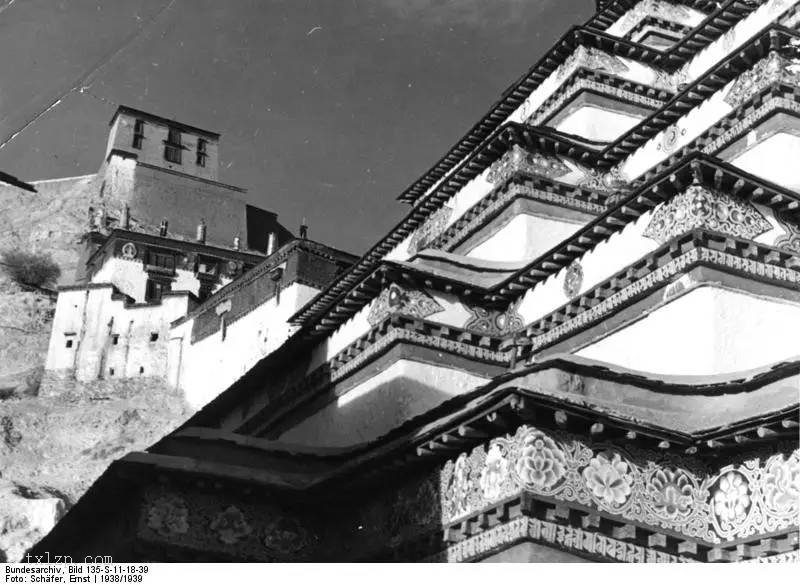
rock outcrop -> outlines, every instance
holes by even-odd
[[[0,556],[15,562],[25,550],[48,531],[66,509],[80,497],[111,462],[131,451],[144,449],[172,430],[191,414],[178,391],[169,389],[159,377],[69,384],[69,392],[56,396],[20,396],[0,401],[0,469],[2,473],[0,492]],[[54,500],[62,501],[63,510]]]

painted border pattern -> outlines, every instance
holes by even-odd
[[[507,523],[497,526],[450,546],[443,552],[431,558],[425,559],[425,562],[467,562],[505,545],[510,545],[523,540],[532,540],[543,543],[554,544],[565,549],[602,556],[612,560],[633,563],[690,563],[695,561],[618,540],[599,533],[528,517],[521,517]]]
[[[441,475],[443,524],[454,524],[506,498],[526,492],[584,506],[661,530],[665,529],[714,544],[783,531],[800,526],[800,448],[790,453],[760,454],[742,462],[713,471],[692,459],[672,454],[661,454],[631,446],[625,447],[605,442],[588,444],[577,435],[559,431],[544,431],[524,424],[512,435],[497,438],[444,464]]]

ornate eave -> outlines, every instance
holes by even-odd
[[[493,131],[482,146],[475,144],[470,150],[471,156],[466,160],[459,159],[459,167],[449,179],[417,205],[407,217],[390,232],[389,236],[374,246],[340,279],[336,281],[293,317],[295,323],[304,324],[317,317],[360,276],[394,246],[398,244],[449,198],[514,145],[565,156],[590,164],[612,163],[621,159],[707,98],[775,48],[787,46],[790,39],[798,39],[798,34],[779,26],[774,26],[754,38],[737,53],[731,56],[673,99],[661,110],[633,129],[602,152],[583,146],[572,137],[545,129],[514,123],[507,123]],[[673,155],[667,162],[657,167],[662,173],[664,165],[677,160]],[[644,177],[648,182],[654,178],[652,170]],[[622,149],[610,159],[613,149]],[[682,148],[684,155],[690,151]],[[713,135],[716,129],[706,134]]]
[[[513,85],[504,92],[499,101],[487,115],[471,128],[468,132],[450,151],[397,198],[403,201],[415,201],[442,178],[501,124],[524,100],[566,57],[577,46],[582,44],[611,50],[612,54],[648,61],[658,66],[676,69],[699,51],[707,46],[756,7],[741,0],[728,0],[684,39],[669,50],[663,53],[642,45],[614,37],[588,28],[576,27],[567,32],[546,55]],[[622,5],[613,4],[589,21],[586,26],[605,28],[636,3],[632,2]],[[717,3],[707,2],[699,4],[707,8]]]
[[[599,243],[660,203],[680,193],[694,183],[707,186],[751,202],[766,205],[800,222],[800,195],[764,181],[707,155],[696,155],[690,159],[684,159],[675,167],[664,172],[660,176],[623,199],[605,213],[507,279],[491,287],[474,287],[478,292],[489,296],[488,300],[509,302],[538,282],[559,271]],[[372,289],[358,290],[375,281],[378,268],[342,294],[327,311],[304,323],[309,330],[330,331],[360,308],[377,291],[376,284]],[[299,315],[309,314],[313,304],[306,307]],[[458,286],[458,282],[446,283],[442,281],[440,286]],[[384,262],[383,266],[388,267],[391,263]]]
[[[725,524],[714,518],[715,495],[725,477],[745,479],[760,511],[771,505],[772,476],[794,460],[785,450],[795,444],[798,425],[797,396],[786,397],[785,405],[752,417],[744,409],[731,415],[725,425],[680,433],[646,419],[610,412],[572,390],[581,387],[621,386],[631,391],[661,394],[676,401],[692,396],[709,404],[730,395],[749,394],[754,401],[777,384],[797,385],[800,368],[796,361],[714,382],[692,382],[658,379],[564,356],[499,377],[487,386],[448,401],[372,442],[345,449],[302,448],[213,429],[184,428],[164,438],[147,453],[134,453],[113,464],[59,525],[59,529],[37,545],[40,549],[60,552],[76,544],[72,534],[118,513],[120,498],[140,508],[132,530],[153,536],[154,506],[164,505],[164,494],[185,494],[200,490],[213,499],[218,510],[252,500],[283,509],[313,512],[315,505],[329,509],[342,498],[362,502],[363,495],[400,483],[412,473],[434,478],[442,487],[434,494],[443,512],[426,531],[405,536],[399,559],[471,560],[525,538],[587,555],[596,560],[651,561],[731,561],[759,558],[779,561],[796,554],[798,540],[791,514],[755,516]],[[628,476],[630,501],[584,501],[586,485],[563,491],[580,477],[556,475],[568,483],[520,478],[533,484],[503,483],[499,492],[480,478],[497,443],[517,467],[528,439],[534,435],[571,449],[563,465],[579,465],[586,476],[591,456],[602,465],[615,454],[625,453],[619,465]],[[681,475],[692,502],[643,514],[635,501],[653,507],[652,490]],[[485,492],[462,501],[456,478],[462,459],[477,468],[465,488]],[[199,551],[181,540],[186,527],[161,542],[175,554],[191,556]],[[250,549],[231,549],[236,539],[207,551],[210,557],[250,558]],[[540,391],[541,381],[552,385],[554,372],[561,381],[561,390],[576,396],[566,401]],[[266,511],[259,516],[259,522],[270,521]],[[741,457],[757,462],[750,468]]]

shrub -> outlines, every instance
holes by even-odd
[[[18,250],[6,250],[0,256],[0,265],[9,278],[21,285],[39,288],[53,286],[55,285],[61,273],[60,267],[55,263],[50,254],[29,252]]]

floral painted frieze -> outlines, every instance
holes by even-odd
[[[570,173],[571,169],[558,158],[528,152],[515,144],[506,154],[492,164],[486,176],[487,181],[495,185],[499,185],[517,172],[522,172],[554,179]]]
[[[499,501],[524,491],[593,508],[633,521],[715,543],[777,532],[797,526],[800,512],[800,451],[756,457],[713,473],[685,458],[607,444],[588,444],[568,433],[544,431],[523,425],[515,434],[496,439],[445,464],[441,477],[443,522],[454,523]]]
[[[391,314],[399,314],[422,319],[444,310],[442,306],[426,293],[418,290],[406,289],[397,284],[393,283],[381,292],[371,308],[367,318],[370,325],[375,326]]]
[[[643,235],[663,244],[676,236],[700,227],[736,237],[752,239],[772,229],[772,225],[755,207],[745,202],[724,194],[712,192],[698,185],[693,185],[689,189],[658,208],[655,212]]]
[[[448,222],[453,213],[453,209],[446,205],[432,214],[417,230],[413,235],[408,245],[409,254],[413,255],[420,251],[429,247],[433,241],[441,235],[448,226]]]
[[[772,84],[782,82],[788,82],[796,85],[800,84],[800,59],[783,57],[777,51],[772,51],[768,56],[760,61],[750,70],[741,75],[732,85],[723,100],[734,109],[747,102],[755,95],[763,89]]]

